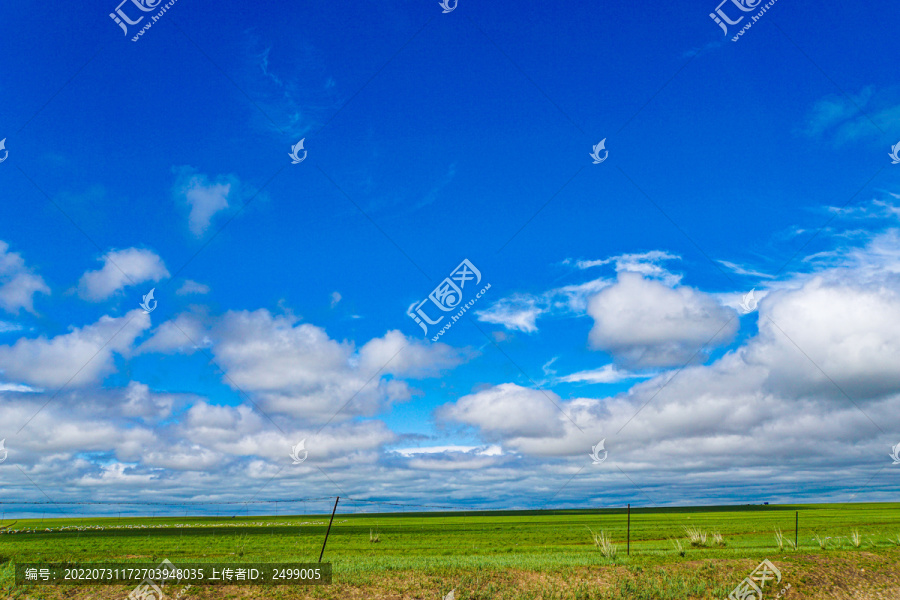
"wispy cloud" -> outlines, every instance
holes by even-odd
[[[750,276],[760,278],[766,278],[770,279],[775,277],[774,276],[758,271],[746,267],[726,260],[718,260],[718,262],[732,272],[741,275]]]
[[[625,370],[622,370],[611,364],[596,369],[581,371],[565,376],[559,377],[556,381],[568,383],[576,382],[595,383],[615,383],[630,379],[650,377],[652,375],[638,375]]]
[[[864,137],[878,136],[884,131],[900,128],[900,104],[895,90],[888,90],[876,95],[875,87],[869,86],[854,94],[848,96],[832,94],[817,100],[808,113],[802,133],[813,138],[829,137],[837,146]]]
[[[193,295],[195,294],[199,295],[208,294],[210,290],[209,286],[192,280],[185,280],[181,287],[176,291],[176,295]]]

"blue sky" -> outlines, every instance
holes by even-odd
[[[716,3],[660,6],[465,2],[444,15],[437,2],[253,6],[179,0],[136,40],[131,39],[154,14],[123,3],[125,15],[146,17],[126,34],[110,18],[115,2],[37,9],[20,3],[0,9],[1,84],[0,131],[9,155],[0,165],[0,434],[9,456],[0,466],[5,498],[55,501],[128,499],[236,501],[309,495],[500,508],[807,500],[890,499],[898,490],[889,450],[900,441],[900,375],[892,362],[900,321],[899,167],[887,155],[900,139],[900,86],[893,66],[898,18],[888,2],[818,8],[778,1],[734,43],[730,38],[757,12],[721,5],[730,17],[747,16],[725,36],[710,17]],[[406,310],[425,299],[466,258],[482,277],[462,290],[464,303],[491,284],[460,321],[432,342],[449,316],[425,335]],[[294,466],[288,451],[304,438],[309,459]],[[603,438],[610,457],[596,466],[587,454]],[[588,153],[603,138],[609,158],[595,165]],[[301,138],[308,155],[297,165],[287,155]],[[138,305],[152,288],[158,307],[147,315]],[[739,305],[752,288],[758,305],[748,312]]]

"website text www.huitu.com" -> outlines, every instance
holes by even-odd
[[[736,35],[731,38],[731,41],[737,42],[742,35],[756,22],[760,19],[765,12],[774,5],[777,0],[771,0],[767,4],[763,5],[762,9],[755,15],[751,16],[750,19],[751,19]]]
[[[142,35],[156,22],[160,19],[163,14],[177,2],[177,0],[171,0],[166,4],[162,8],[156,15],[150,16],[150,20],[140,29],[136,35],[131,38],[131,42],[137,42]]]
[[[467,302],[459,312],[450,316],[450,320],[440,329],[436,335],[431,338],[433,342],[437,341],[439,337],[443,335],[446,331],[450,329],[455,322],[459,320],[465,312],[474,305],[477,301],[491,286],[490,282],[476,294],[475,298]]]

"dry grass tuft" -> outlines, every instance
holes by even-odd
[[[692,546],[703,546],[707,545],[707,532],[698,527],[684,527],[684,530]]]
[[[592,536],[595,546],[599,548],[602,555],[606,558],[611,559],[615,557],[617,552],[617,548],[615,544],[612,543],[611,538],[602,531],[598,534],[594,533],[589,527],[588,529]]]

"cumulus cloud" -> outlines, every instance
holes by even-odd
[[[499,434],[515,446],[517,438],[557,436],[563,433],[563,425],[560,420],[559,397],[552,392],[531,389],[512,384],[503,384],[462,397],[454,403],[441,407],[436,414],[441,419],[455,421],[479,428],[488,440]]]
[[[84,299],[95,302],[105,300],[126,287],[148,282],[157,282],[170,275],[161,258],[153,252],[146,249],[130,248],[125,250],[111,251],[102,258],[103,267],[98,270],[86,272],[79,281],[79,295]]]
[[[581,316],[585,314],[589,299],[615,281],[611,278],[601,277],[586,282],[554,288],[539,294],[516,293],[495,302],[488,309],[477,311],[476,315],[480,321],[501,325],[508,330],[534,333],[538,329],[537,320],[542,317],[553,315],[570,315]],[[640,273],[649,278],[657,279],[671,286],[680,282],[681,276],[671,272],[662,265],[663,261],[676,260],[681,257],[662,251],[650,251],[643,253],[622,254],[604,259],[572,261],[568,259],[562,263],[566,265],[573,264],[579,270],[585,270],[603,266],[612,266],[617,273],[627,272]]]
[[[176,498],[233,501],[246,500],[248,487],[266,491],[264,497],[295,501],[297,511],[316,507],[297,502],[297,479],[301,476],[308,496],[324,496],[342,492],[334,482],[353,488],[370,475],[384,445],[396,442],[396,437],[380,420],[329,426],[318,433],[288,426],[279,432],[249,406],[217,406],[190,394],[161,394],[139,383],[128,385],[125,403],[119,392],[65,391],[51,401],[46,394],[13,402],[0,391],[0,424],[28,424],[20,434],[7,435],[8,465],[14,464],[26,471],[30,479],[6,477],[10,470],[0,470],[0,478],[5,490],[19,498],[44,499],[38,488],[50,490],[55,503],[80,499],[85,492],[94,500],[172,500]],[[162,404],[166,407],[188,401],[194,404],[182,420],[159,420],[152,408],[160,397],[169,396]],[[289,448],[305,437],[310,456],[304,465],[290,465]],[[61,481],[70,482],[63,490],[52,484]],[[103,458],[98,461],[85,457],[86,452]],[[147,419],[155,423],[151,429],[145,425]]]
[[[334,340],[321,327],[304,323],[289,315],[277,316],[266,310],[251,311],[231,311],[217,318],[185,312],[159,326],[150,338],[137,349],[139,353],[190,353],[201,347],[208,348],[217,365],[225,371],[225,383],[249,396],[267,411],[317,419],[327,419],[340,412],[340,420],[355,415],[370,415],[391,403],[408,400],[413,392],[407,383],[396,378],[417,378],[434,377],[468,359],[468,353],[441,343],[428,344],[408,338],[396,330],[388,331],[384,336],[370,340],[357,349],[354,343]]]
[[[114,372],[114,354],[129,355],[135,339],[150,326],[149,316],[138,308],[119,318],[105,316],[95,323],[49,339],[43,336],[33,339],[21,338],[12,345],[0,346],[0,368],[5,378],[42,387],[55,388],[67,384],[77,386],[99,381],[104,376]]]
[[[620,469],[626,473],[633,493],[648,496],[653,503],[662,503],[678,488],[709,502],[747,494],[768,499],[836,494],[836,490],[864,488],[868,498],[886,499],[891,483],[871,476],[878,465],[888,464],[887,453],[900,426],[900,378],[895,367],[900,318],[900,265],[883,246],[895,235],[890,232],[873,240],[869,252],[847,257],[845,265],[783,283],[760,303],[757,335],[710,364],[663,372],[612,397],[553,399],[563,409],[554,413],[525,404],[519,415],[535,414],[533,420],[507,422],[497,411],[511,417],[516,405],[503,399],[528,396],[540,401],[540,392],[509,383],[493,386],[442,407],[437,416],[446,426],[455,423],[477,427],[481,436],[523,456],[546,460],[570,455],[575,463],[555,463],[559,479],[580,476],[568,484],[575,499],[590,489],[591,474],[582,466],[590,447],[605,437],[609,458],[604,467],[588,465],[606,477]],[[689,317],[697,312],[696,289],[683,295],[669,288],[649,291],[674,301],[673,292],[685,300]],[[863,255],[882,264],[880,269],[859,269]],[[647,283],[634,276],[638,292]]]
[[[374,373],[380,370],[395,376],[412,378],[433,377],[460,364],[465,359],[465,353],[444,343],[430,344],[412,340],[396,330],[391,330],[381,337],[370,340],[359,349],[358,365],[361,371]]]
[[[152,392],[148,385],[135,381],[131,381],[126,388],[124,394],[124,401],[121,409],[123,415],[131,417],[142,417],[148,419],[160,419],[170,416],[176,399],[176,395],[170,394],[160,394]]]
[[[233,175],[220,175],[211,181],[207,175],[197,172],[193,167],[183,166],[175,169],[177,177],[174,189],[175,198],[189,209],[188,222],[189,229],[194,236],[200,237],[206,233],[215,215],[229,207],[229,201],[240,195],[240,181]]]
[[[9,251],[9,245],[0,239],[0,307],[13,314],[18,314],[21,309],[34,313],[33,302],[34,295],[38,293],[50,294],[50,289],[39,275],[34,274],[25,264],[24,260],[20,254]],[[3,331],[2,324],[0,321],[0,331]]]
[[[488,446],[442,446],[398,449],[393,451],[407,459],[404,466],[408,468],[419,470],[450,472],[493,468],[501,464],[502,449],[498,444]]]
[[[353,406],[348,407],[348,414],[373,414],[384,401],[398,401],[408,399],[409,391],[403,382],[384,382],[379,378],[368,384],[375,372],[363,373],[349,365],[354,350],[351,344],[330,339],[323,329],[307,323],[296,324],[295,319],[285,316],[274,316],[265,310],[226,313],[216,328],[214,352],[216,360],[226,371],[229,384],[253,395],[268,410],[318,418],[327,418],[339,410],[343,404],[354,400]]]
[[[220,455],[261,457],[276,462],[288,457],[289,450],[302,439],[306,439],[305,446],[312,459],[328,459],[340,462],[352,460],[352,453],[369,453],[397,439],[382,422],[376,420],[330,426],[320,430],[294,430],[287,432],[274,430],[267,418],[251,407],[245,404],[237,406],[218,406],[200,402],[190,409],[180,431],[185,438]]]
[[[455,452],[464,453],[472,453],[491,456],[503,454],[500,446],[496,445],[492,445],[487,447],[481,446],[458,446],[452,445],[450,446],[443,446],[421,447],[397,449],[392,451],[405,456],[413,456],[419,454],[424,454],[451,453]]]
[[[844,393],[856,400],[874,398],[900,389],[900,375],[895,358],[900,350],[900,279],[895,275],[885,275],[880,282],[868,282],[861,285],[847,285],[846,272],[813,278],[798,289],[774,292],[761,307],[758,338],[747,348],[747,361],[753,364],[766,364],[770,368],[767,386],[804,395],[815,394],[842,398]]]
[[[740,318],[757,322],[746,338],[713,362],[659,372],[621,392],[593,397],[562,396],[562,392],[534,389],[502,379],[458,394],[435,411],[437,429],[453,432],[444,439],[392,432],[382,420],[362,418],[391,405],[384,385],[396,377],[427,376],[461,359],[447,349],[423,348],[393,331],[362,344],[334,339],[317,327],[264,311],[235,311],[215,318],[191,314],[198,338],[208,336],[210,355],[268,413],[266,402],[286,398],[286,413],[272,413],[280,430],[248,401],[234,406],[191,395],[160,392],[136,380],[119,389],[82,386],[65,390],[38,412],[56,389],[3,373],[3,380],[34,386],[28,394],[0,387],[0,428],[35,418],[19,436],[0,433],[10,454],[5,466],[17,464],[43,489],[63,479],[72,485],[53,493],[54,501],[89,497],[100,500],[194,498],[245,501],[249,487],[268,499],[297,500],[297,479],[302,476],[304,496],[340,495],[374,502],[355,505],[356,509],[385,510],[377,501],[400,498],[411,503],[509,508],[637,503],[664,504],[845,500],[851,490],[867,500],[889,500],[896,491],[887,456],[900,428],[900,381],[895,369],[900,311],[900,244],[896,232],[889,232],[814,273],[785,277],[768,287],[757,312]],[[630,291],[623,281],[633,277],[632,297],[662,297],[694,323],[712,296],[630,273],[600,291]],[[349,404],[346,420],[337,419],[319,431],[328,411],[306,405],[310,397],[319,397],[330,411],[347,400],[340,379],[371,387],[374,395]],[[556,378],[550,362],[545,370],[552,383],[605,380],[626,373],[613,364]],[[14,498],[42,500],[39,491],[14,470],[0,469],[0,481]],[[37,352],[35,361],[4,361],[14,346],[1,348],[0,369],[52,362],[58,358]],[[291,465],[289,448],[304,438],[310,456],[302,465]],[[603,464],[593,465],[588,453],[603,438],[610,456]],[[173,340],[164,345],[161,325],[151,338],[170,351],[190,352]],[[61,341],[53,337],[19,351],[22,358],[35,349]],[[684,340],[678,329],[663,340]],[[639,329],[638,344],[649,344]]]
[[[140,345],[136,350],[136,354],[153,353],[161,353],[165,354],[178,353],[190,354],[201,348],[208,348],[213,344],[209,336],[209,317],[203,312],[187,312],[177,315],[175,319],[171,319],[163,322],[153,331],[152,336]]]
[[[595,321],[588,340],[594,348],[607,351],[624,364],[640,367],[664,367],[680,365],[689,360],[704,347],[721,345],[731,341],[740,324],[735,312],[721,305],[711,296],[687,286],[672,288],[657,281],[645,279],[640,274],[620,273],[617,283],[605,289],[591,299],[588,306],[588,313]]]
[[[227,372],[227,383],[251,394],[268,410],[316,419],[330,418],[340,412],[339,418],[357,415],[371,415],[388,405],[409,399],[412,392],[406,382],[396,379],[387,379],[384,375],[409,376],[425,376],[455,365],[460,360],[448,346],[410,341],[398,332],[393,331],[366,344],[356,354],[354,344],[332,340],[322,328],[285,316],[274,316],[265,310],[228,312],[215,327],[213,352],[217,362]]]

